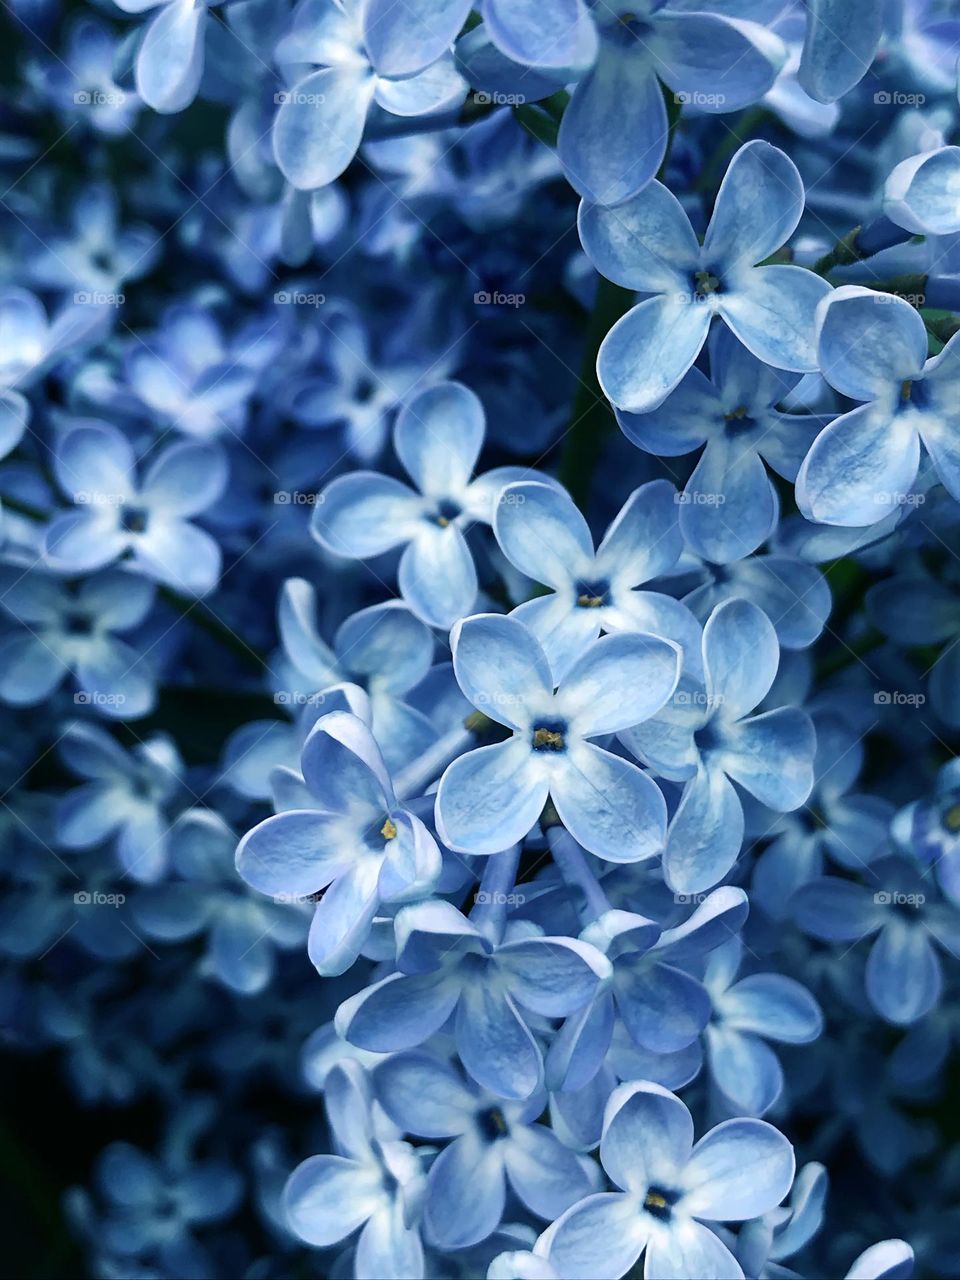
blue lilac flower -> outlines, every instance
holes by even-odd
[[[828,1184],[827,1171],[822,1164],[811,1162],[798,1169],[787,1206],[777,1208],[744,1224],[738,1232],[734,1251],[745,1275],[764,1280],[774,1280],[780,1273],[778,1265],[807,1246],[820,1230],[823,1224]]]
[[[685,663],[698,665],[700,632],[689,612],[670,596],[638,588],[673,569],[682,551],[675,490],[665,481],[653,481],[632,492],[595,552],[589,527],[571,499],[561,490],[533,480],[506,486],[497,502],[493,525],[499,545],[513,566],[534,580],[549,585],[551,592],[523,603],[510,615],[525,623],[542,645],[556,677],[560,680],[601,631],[640,631],[670,639],[683,649]]]
[[[853,789],[864,762],[864,748],[856,732],[839,716],[827,710],[813,715],[817,746],[814,763],[815,785],[803,810],[785,816],[772,832],[773,838],[755,864],[752,881],[753,898],[777,921],[788,917],[792,897],[799,887],[824,874],[825,856],[848,870],[856,872],[890,850],[890,827],[895,807],[884,797]]]
[[[681,381],[702,350],[715,315],[720,318],[757,359],[778,369],[803,372],[817,370],[814,324],[817,305],[832,290],[826,281],[804,268],[786,264],[758,265],[775,253],[796,229],[804,209],[804,186],[793,162],[779,149],[757,141],[743,145],[728,166],[702,246],[677,198],[660,182],[653,182],[637,196],[611,210],[588,202],[581,206],[579,225],[584,249],[601,275],[627,288],[651,295],[622,317],[607,334],[599,351],[597,373],[605,394],[618,409],[638,414],[657,408]]]
[[[464,693],[476,708],[512,732],[508,740],[467,753],[452,763],[441,778],[435,807],[439,834],[448,847],[469,853],[497,853],[523,838],[537,822],[549,797],[572,836],[586,849],[612,861],[634,861],[655,856],[662,847],[666,807],[657,786],[636,766],[590,741],[635,726],[657,713],[669,699],[677,683],[681,655],[675,645],[650,635],[623,633],[595,639],[568,671],[557,689],[544,651],[530,630],[516,619],[486,613],[459,622],[450,636],[456,676]]]
[[[921,864],[933,868],[938,882],[951,901],[960,906],[960,763],[955,758],[945,764],[938,773],[933,796],[910,803],[894,819],[893,832],[903,851],[916,857]]]
[[[153,229],[144,223],[122,227],[116,193],[108,184],[94,183],[79,193],[72,209],[69,233],[52,235],[31,264],[30,278],[37,286],[72,291],[77,304],[85,306],[121,306],[125,303],[124,284],[146,275],[156,264],[162,245]]]
[[[524,1100],[543,1085],[542,1051],[526,1019],[532,1014],[559,1018],[587,1004],[598,983],[610,975],[609,961],[588,942],[509,927],[502,943],[442,899],[401,908],[395,923],[398,970],[340,1005],[335,1023],[340,1034],[358,1047],[384,1052],[414,1048],[424,1043],[452,1017],[457,1050],[464,1068],[477,1083],[504,1098]]]
[[[341,973],[357,959],[380,903],[420,897],[427,893],[440,872],[440,854],[432,837],[419,818],[398,804],[380,752],[367,726],[355,716],[340,710],[322,718],[305,741],[300,762],[306,791],[301,806],[275,815],[250,830],[237,848],[237,867],[245,881],[263,893],[299,900],[319,895],[308,942],[312,961],[323,974]]]
[[[374,1280],[383,1276],[415,1276],[423,1274],[423,1249],[418,1226],[424,1191],[424,1170],[417,1149],[383,1132],[383,1123],[378,1124],[370,1079],[359,1065],[347,1061],[334,1069],[326,1081],[325,1100],[337,1154],[316,1155],[300,1164],[286,1183],[284,1199],[288,1221],[298,1236],[315,1247],[335,1246],[359,1229],[353,1272],[359,1280]]]
[[[769,554],[754,554],[728,564],[704,563],[700,572],[702,582],[682,598],[683,602],[701,623],[705,623],[715,608],[726,601],[738,598],[749,601],[763,610],[773,625],[781,648],[785,650],[807,649],[822,635],[831,611],[832,599],[827,580],[819,569],[797,556],[774,551]]]
[[[545,1106],[542,1092],[520,1102],[507,1101],[462,1079],[450,1066],[424,1054],[402,1054],[391,1057],[374,1071],[375,1096],[401,1131],[429,1140],[452,1139],[429,1169],[424,1213],[424,1231],[428,1242],[444,1249],[463,1248],[487,1238],[497,1228],[505,1211],[507,1184],[531,1213],[550,1221],[596,1187],[590,1164],[563,1145],[549,1127],[535,1122]]]
[[[477,574],[463,531],[476,522],[491,523],[500,489],[531,474],[518,467],[503,467],[472,479],[486,429],[483,408],[475,395],[459,383],[442,383],[420,393],[400,411],[394,430],[394,448],[417,490],[389,476],[360,470],[336,479],[321,493],[311,528],[322,547],[337,555],[368,559],[400,545],[404,547],[397,575],[401,593],[411,609],[429,625],[446,628],[471,611],[477,595]]]
[[[817,879],[800,889],[793,900],[793,914],[803,930],[825,941],[849,944],[872,938],[864,978],[869,1001],[882,1017],[897,1025],[910,1025],[936,1007],[943,988],[943,971],[938,948],[955,958],[960,947],[959,918],[955,906],[939,901],[932,878],[904,859],[888,858],[872,866],[867,885],[833,876]]]
[[[768,1041],[791,1044],[805,1044],[817,1038],[823,1029],[823,1016],[816,1001],[803,985],[793,979],[778,973],[752,973],[737,979],[744,948],[736,937],[712,953],[708,960],[704,982],[712,1004],[711,1018],[705,1032],[707,1065],[713,1082],[732,1114],[762,1116],[774,1106],[783,1089],[783,1070]]]
[[[242,1196],[243,1182],[237,1172],[219,1160],[201,1160],[192,1163],[172,1152],[162,1162],[127,1142],[116,1142],[104,1149],[97,1163],[96,1182],[105,1203],[103,1214],[95,1221],[99,1246],[122,1261],[119,1265],[127,1270],[139,1258],[145,1266],[156,1260],[167,1266],[196,1264],[196,1254],[190,1248],[192,1231],[230,1216]]]
[[[171,868],[176,877],[140,889],[132,900],[132,912],[138,928],[150,938],[174,943],[206,933],[207,949],[200,969],[241,994],[252,994],[266,989],[275,969],[275,948],[288,949],[303,943],[308,930],[302,914],[293,904],[265,902],[242,889],[234,872],[235,835],[217,814],[203,809],[188,810],[173,825],[170,832]]]
[[[431,334],[412,317],[400,333],[394,330],[377,331],[355,309],[339,303],[324,305],[319,366],[297,376],[290,385],[277,387],[283,405],[294,420],[309,429],[342,429],[346,451],[367,465],[380,456],[397,411],[431,383],[447,376],[454,364],[448,336],[438,349]],[[297,295],[282,290],[274,296],[279,305],[288,305]],[[470,414],[470,407],[461,406],[457,415]],[[377,212],[376,224],[384,221],[382,211]]]
[[[709,341],[711,379],[693,367],[659,409],[637,414],[618,412],[618,421],[628,438],[648,452],[664,456],[678,455],[706,445],[680,497],[679,524],[687,546],[706,560],[722,564],[743,558],[767,540],[779,520],[779,500],[763,463],[791,482],[825,420],[818,415],[783,413],[776,407],[799,382],[801,375],[778,370],[753,356],[725,327],[712,330]]]
[[[298,684],[306,681],[307,703],[329,710],[337,709],[316,694],[343,680],[363,684],[369,697],[370,724],[389,768],[397,769],[412,762],[436,740],[437,733],[427,716],[406,698],[427,676],[435,653],[432,632],[399,601],[375,605],[351,615],[338,628],[332,647],[326,644],[317,630],[317,591],[303,579],[290,579],[281,586],[278,610],[278,630]],[[278,699],[290,699],[288,690],[277,695]]]
[[[200,308],[187,306],[170,309],[163,317],[158,331],[136,340],[127,351],[124,363],[125,380],[129,389],[162,428],[172,428],[188,436],[203,438],[242,431],[246,423],[248,404],[256,382],[257,334],[228,342],[212,317]]]
[[[136,93],[123,89],[114,78],[119,39],[109,27],[90,14],[79,14],[70,24],[59,56],[40,64],[32,74],[45,94],[64,117],[74,124],[89,127],[108,135],[123,135],[130,129],[142,105]]]
[[[772,85],[786,54],[780,39],[760,24],[708,10],[692,11],[683,3],[645,1],[639,5],[592,3],[591,8],[598,29],[599,47],[594,67],[579,81],[564,115],[558,139],[558,152],[571,185],[585,198],[603,205],[618,205],[639,193],[656,175],[666,154],[668,119],[660,79],[671,89],[675,103],[693,102],[699,109],[713,113],[733,112],[761,98]]]
[[[644,1274],[666,1277],[737,1275],[739,1265],[707,1223],[752,1219],[776,1207],[790,1189],[795,1169],[792,1145],[774,1127],[755,1119],[733,1119],[715,1127],[694,1144],[693,1119],[680,1099],[658,1085],[640,1082],[622,1085],[610,1096],[600,1148],[600,1160],[616,1191],[599,1193],[572,1207],[549,1228],[539,1246],[562,1276],[575,1280],[600,1274],[617,1277],[627,1274],[645,1251]]]
[[[75,585],[41,572],[25,573],[7,571],[0,597],[0,605],[20,626],[0,639],[0,697],[15,705],[35,705],[47,699],[70,672],[77,687],[75,701],[109,718],[132,719],[148,714],[155,702],[154,676],[149,661],[121,636],[139,626],[150,612],[156,595],[152,583],[116,570],[94,575]]]
[[[136,881],[152,882],[164,876],[169,856],[169,807],[182,787],[183,764],[172,741],[159,734],[137,745],[132,751],[125,751],[105,729],[93,724],[77,722],[68,726],[59,741],[59,753],[70,770],[85,780],[81,786],[65,792],[57,805],[56,839],[67,850],[84,850],[113,839],[120,867]]]
[[[915,234],[934,236],[950,235],[960,230],[960,213],[957,206],[957,186],[960,179],[960,147],[948,146],[913,155],[901,161],[890,173],[884,188],[884,213],[898,225]]]
[[[681,801],[670,823],[664,859],[664,877],[675,892],[698,893],[716,884],[727,874],[739,855],[744,829],[743,807],[734,782],[771,809],[786,813],[803,805],[812,790],[815,737],[810,717],[796,707],[785,707],[750,715],[771,689],[779,662],[779,649],[772,624],[757,606],[743,600],[731,600],[714,610],[703,631],[703,664],[706,682],[701,686],[683,677],[674,695],[661,712],[620,734],[626,747],[661,777],[685,783]]]
[[[300,68],[309,63],[322,68],[300,77],[291,76],[288,90],[278,95],[280,106],[273,125],[273,144],[276,161],[287,180],[302,190],[321,187],[338,177],[352,161],[362,138],[369,111],[374,103],[390,114],[405,117],[434,113],[460,104],[467,88],[456,70],[450,49],[441,47],[412,74],[397,75],[390,70],[389,39],[385,49],[376,37],[368,43],[377,14],[367,14],[355,0],[340,4],[332,0],[300,0],[290,29],[274,50],[274,57],[281,67]]]
[[[878,522],[905,501],[918,473],[921,441],[931,457],[940,481],[955,498],[960,494],[960,474],[953,423],[958,390],[960,344],[952,339],[939,355],[927,360],[927,333],[919,313],[903,299],[857,286],[845,286],[823,301],[817,320],[818,357],[825,379],[842,394],[863,404],[839,417],[817,437],[799,472],[796,491],[798,506],[808,519],[845,526],[861,526]]]
[[[732,938],[747,916],[747,900],[742,891],[729,887],[710,893],[684,923],[663,931],[655,922],[632,912],[610,909],[585,927],[579,936],[606,955],[612,967],[612,977],[600,986],[592,1001],[563,1025],[551,1046],[547,1062],[547,1082],[553,1088],[566,1091],[585,1087],[600,1069],[611,1045],[616,1022],[620,1021],[636,1046],[658,1056],[675,1054],[694,1044],[710,1019],[710,997],[695,972],[712,950]]]
[[[202,595],[215,587],[221,569],[221,551],[217,541],[191,521],[220,497],[227,483],[227,460],[217,448],[186,442],[169,445],[153,459],[138,482],[134,451],[129,441],[118,429],[92,421],[75,425],[60,439],[53,464],[61,488],[74,504],[74,509],[53,517],[45,537],[46,561],[62,573],[83,573],[101,568],[122,559],[132,570],[181,592]]]

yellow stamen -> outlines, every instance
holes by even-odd
[[[388,841],[396,838],[398,831],[396,824],[388,817],[381,828],[381,834]]]
[[[546,728],[539,728],[534,732],[533,739],[533,743],[535,747],[547,747],[555,749],[561,749],[564,745],[563,734]]]
[[[943,821],[948,830],[955,832],[960,830],[960,803],[951,806],[944,815]]]
[[[577,604],[581,607],[595,608],[603,605],[603,597],[598,595],[590,595],[585,593],[578,596]]]
[[[902,382],[900,397],[902,402],[906,402],[911,399],[912,389],[912,380],[906,380]]]

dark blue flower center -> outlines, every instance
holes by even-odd
[[[492,1142],[506,1136],[509,1132],[508,1125],[501,1109],[497,1107],[492,1107],[478,1114],[477,1119],[478,1126],[483,1136],[487,1141]]]
[[[745,406],[738,406],[735,410],[724,415],[725,421],[725,431],[727,436],[735,438],[747,435],[757,427],[757,421],[750,416]]]
[[[534,726],[532,736],[532,746],[535,751],[556,753],[564,751],[566,747],[565,737],[567,729],[566,721],[558,720],[540,722]]]
[[[654,35],[654,25],[647,19],[632,11],[628,11],[618,15],[613,19],[603,24],[602,29],[605,36],[610,43],[626,46],[649,39]]]
[[[125,506],[121,508],[120,519],[120,524],[123,530],[130,533],[143,533],[147,528],[148,512],[143,508]]]
[[[603,578],[595,580],[578,580],[575,587],[575,596],[578,607],[585,608],[598,608],[609,603],[609,582]]]
[[[442,528],[446,528],[458,518],[462,512],[462,508],[455,502],[450,499],[444,498],[437,501],[435,509],[428,518],[430,522],[434,523]]]
[[[355,388],[354,397],[357,402],[361,404],[366,404],[371,402],[375,397],[377,390],[377,384],[371,377],[365,377],[360,379]]]
[[[659,1221],[670,1222],[673,1208],[679,1198],[679,1193],[672,1190],[653,1185],[649,1187],[644,1200],[644,1210]]]
[[[63,630],[67,635],[76,637],[87,636],[93,632],[93,621],[89,615],[78,610],[74,610],[67,614],[63,622]]]

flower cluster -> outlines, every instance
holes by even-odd
[[[0,878],[0,998],[11,1076],[28,1090],[68,1089],[81,1136],[42,1187],[27,1128],[14,1117],[4,1147],[49,1255],[10,1261],[22,1275],[85,1274],[116,1280],[353,1277],[357,1280],[824,1280],[956,1275],[960,1257],[956,1128],[960,963],[960,20],[942,0],[97,0],[11,0],[0,258]]]

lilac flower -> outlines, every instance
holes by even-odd
[[[661,849],[665,819],[664,799],[655,784],[636,766],[589,741],[646,721],[664,706],[677,684],[680,651],[669,642],[640,634],[609,635],[593,642],[568,671],[558,690],[542,648],[529,630],[516,619],[486,613],[458,623],[451,636],[455,672],[463,692],[475,707],[513,732],[506,741],[472,751],[454,761],[444,773],[437,792],[436,813],[439,835],[450,848],[469,853],[493,854],[521,840],[536,823],[548,798],[552,800],[562,821],[582,847],[609,860],[627,862],[655,856]]]
[[[547,1083],[554,1089],[572,1090],[585,1087],[600,1069],[611,1045],[616,1022],[619,1018],[635,1045],[655,1055],[673,1054],[694,1044],[710,1018],[710,997],[695,973],[706,955],[734,935],[746,918],[748,906],[744,892],[727,886],[710,894],[682,924],[666,929],[636,913],[610,909],[585,927],[579,936],[606,955],[612,967],[612,977],[600,987],[591,1002],[566,1022],[552,1042],[547,1061]]]
[[[707,1223],[752,1219],[774,1208],[790,1190],[795,1166],[792,1146],[776,1129],[762,1121],[750,1119],[731,1120],[715,1127],[694,1145],[692,1118],[683,1103],[671,1092],[652,1083],[629,1083],[616,1088],[608,1102],[599,1157],[608,1176],[619,1190],[589,1197],[563,1214],[546,1232],[539,1247],[566,1280],[625,1276],[645,1250],[644,1274],[648,1277],[708,1277],[737,1276],[740,1266]]]
[[[884,188],[884,212],[892,221],[914,234],[929,236],[951,235],[960,230],[960,212],[957,205],[956,191],[960,173],[960,147],[948,146],[917,153],[901,161],[890,173]]]
[[[657,408],[690,370],[705,342],[714,316],[719,316],[755,357],[776,368],[801,372],[817,369],[813,323],[818,303],[832,290],[823,279],[800,267],[782,264],[759,266],[789,239],[803,214],[804,192],[799,173],[787,155],[763,141],[744,144],[733,158],[721,186],[703,244],[699,243],[680,203],[666,187],[654,181],[635,197],[611,210],[585,202],[581,207],[579,226],[584,248],[599,273],[619,284],[651,295],[621,318],[608,333],[599,351],[597,371],[604,392],[617,408],[636,414]]]
[[[376,1122],[373,1095],[368,1076],[356,1063],[345,1062],[334,1069],[327,1078],[324,1101],[338,1154],[314,1156],[300,1164],[287,1181],[283,1196],[287,1219],[294,1232],[310,1245],[323,1248],[339,1243],[359,1229],[353,1272],[358,1280],[377,1280],[381,1277],[415,1277],[423,1275],[423,1249],[417,1225],[424,1192],[424,1176],[418,1151],[404,1142],[381,1135]]]
[[[693,12],[680,0],[643,0],[639,5],[591,3],[599,38],[599,50],[594,67],[577,85],[562,121],[557,148],[570,184],[585,198],[602,205],[619,205],[637,195],[659,171],[667,148],[668,124],[660,78],[670,87],[677,103],[694,101],[699,109],[714,113],[733,112],[761,98],[772,85],[786,55],[781,40],[759,23],[706,10]]]
[[[339,1033],[357,1047],[383,1052],[416,1048],[442,1027],[452,1015],[458,1054],[465,1069],[478,1084],[506,1099],[526,1099],[543,1085],[543,1063],[540,1048],[520,1009],[553,1018],[563,1016],[587,1004],[599,981],[610,976],[610,962],[591,945],[561,936],[546,936],[523,929],[509,931],[501,944],[442,899],[402,908],[395,920],[398,971],[349,999],[338,1010],[336,1023]]]
[[[114,78],[119,41],[111,29],[90,14],[82,13],[70,22],[60,57],[39,69],[36,78],[51,101],[61,114],[73,123],[88,126],[109,136],[124,135],[130,128],[142,106],[136,93],[123,90]]]
[[[818,1037],[823,1029],[823,1017],[817,1002],[799,982],[778,973],[753,973],[736,980],[744,949],[739,939],[733,937],[708,958],[704,982],[714,1009],[706,1033],[707,1063],[714,1084],[733,1114],[761,1116],[775,1104],[783,1089],[783,1071],[777,1058],[766,1041],[805,1045]]]
[[[773,830],[774,838],[755,863],[751,889],[753,900],[776,921],[788,917],[792,899],[798,888],[823,874],[825,857],[855,872],[890,850],[890,824],[894,816],[894,807],[883,797],[853,787],[864,763],[864,749],[855,731],[839,716],[826,711],[813,715],[817,744],[814,763],[815,785],[802,811],[786,815]]]
[[[96,1177],[99,1190],[107,1203],[107,1211],[97,1227],[102,1245],[125,1260],[122,1265],[128,1270],[133,1258],[156,1251],[173,1267],[186,1256],[181,1246],[194,1230],[228,1218],[242,1197],[243,1183],[238,1173],[220,1160],[187,1161],[182,1154],[172,1152],[162,1161],[149,1156],[129,1143],[115,1142],[103,1150],[97,1163]]]
[[[390,69],[389,49],[377,39],[367,42],[372,23],[377,21],[355,0],[299,0],[291,28],[273,52],[278,64],[301,71],[305,63],[322,67],[300,78],[292,77],[289,90],[278,96],[281,104],[273,125],[273,147],[277,164],[289,182],[299,189],[312,190],[333,181],[349,166],[360,144],[369,112],[374,103],[393,115],[408,117],[434,113],[459,104],[467,88],[455,68],[449,48],[440,47],[412,74],[395,75]]]
[[[671,597],[652,591],[637,590],[645,582],[670,572],[682,552],[675,491],[666,481],[654,481],[635,490],[611,525],[596,553],[588,526],[572,500],[560,489],[530,480],[505,487],[497,503],[493,529],[502,550],[513,565],[529,577],[552,587],[551,593],[522,603],[511,615],[527,625],[544,648],[555,676],[560,680],[601,631],[640,631],[667,638],[682,647],[684,659],[698,669],[700,632],[689,612]]]
[[[424,390],[424,385],[444,377],[454,364],[448,338],[438,349],[434,338],[414,316],[400,331],[374,332],[354,308],[338,305],[325,312],[321,368],[298,377],[287,387],[278,388],[287,412],[296,422],[309,429],[343,428],[344,443],[351,455],[368,465],[381,454],[396,412]],[[275,295],[280,302],[290,295]],[[451,405],[457,417],[463,413]]]
[[[374,1071],[375,1094],[391,1119],[403,1131],[427,1139],[452,1139],[432,1165],[427,1181],[423,1228],[428,1242],[446,1250],[463,1248],[487,1238],[498,1226],[505,1211],[507,1184],[529,1211],[550,1221],[596,1187],[587,1164],[561,1143],[549,1127],[534,1122],[544,1109],[545,1097],[540,1092],[521,1102],[511,1102],[463,1080],[450,1066],[424,1054],[402,1054],[391,1057]]]
[[[123,285],[147,274],[155,266],[162,245],[152,227],[143,223],[123,226],[116,193],[107,183],[92,183],[79,193],[71,211],[70,234],[53,236],[31,265],[31,278],[40,287],[70,290],[79,306],[95,306],[102,296],[104,306],[124,304]]]
[[[60,487],[75,504],[75,510],[55,516],[46,533],[45,550],[49,564],[62,572],[81,573],[99,569],[123,557],[131,569],[185,593],[202,595],[217,585],[222,556],[216,540],[189,521],[219,499],[227,482],[226,458],[217,448],[185,442],[171,445],[156,456],[138,483],[134,453],[129,441],[115,428],[92,422],[75,425],[62,437],[53,463]]]
[[[334,480],[322,493],[313,517],[313,535],[331,553],[360,559],[370,558],[398,546],[405,546],[398,573],[400,591],[412,610],[428,624],[446,629],[472,609],[478,592],[476,570],[463,533],[473,522],[491,523],[498,494],[505,485],[531,474],[518,467],[501,467],[471,480],[485,432],[484,412],[478,398],[461,384],[448,382],[426,389],[401,409],[394,430],[394,447],[418,491],[391,477],[360,470]]]
[[[826,425],[823,416],[782,412],[776,407],[799,382],[800,374],[780,371],[753,356],[726,328],[715,328],[709,338],[711,381],[693,367],[659,409],[637,414],[618,412],[618,420],[626,436],[646,451],[666,457],[684,453],[706,444],[680,498],[679,525],[688,547],[708,561],[726,563],[748,555],[770,536],[778,521],[780,504],[763,462],[792,482],[816,434]]]
[[[0,595],[0,604],[21,626],[0,641],[0,697],[14,705],[36,705],[51,695],[69,671],[79,690],[74,700],[110,718],[133,719],[149,713],[155,703],[155,687],[150,663],[121,635],[139,626],[151,611],[155,594],[153,585],[123,572],[108,572],[90,577],[74,587],[43,572],[27,574],[5,574],[6,584]]]
[[[866,992],[872,1006],[888,1021],[899,1026],[915,1023],[938,1004],[944,982],[938,947],[955,959],[960,952],[960,918],[954,905],[938,902],[933,879],[902,858],[883,859],[870,869],[868,886],[834,876],[818,878],[799,890],[793,901],[793,913],[801,928],[823,941],[851,943],[876,935],[868,956],[865,973]]]
[[[91,724],[70,724],[60,740],[59,751],[66,765],[84,781],[82,785],[63,794],[57,806],[56,831],[57,841],[69,850],[85,850],[113,838],[121,869],[138,881],[151,882],[163,877],[169,857],[169,806],[180,790],[183,766],[174,744],[166,737],[157,734],[127,753],[106,730]]]
[[[104,308],[75,305],[66,307],[50,322],[41,302],[28,290],[8,286],[0,292],[0,456],[5,456],[20,442],[30,417],[30,406],[23,392],[46,372],[62,354],[97,336],[103,326]]]
[[[705,623],[716,607],[734,598],[749,601],[763,610],[773,625],[781,648],[788,650],[807,649],[821,636],[832,607],[831,590],[823,574],[815,565],[791,555],[775,552],[768,554],[755,554],[728,564],[703,563],[701,574],[704,581],[683,597],[683,602],[700,622]]]
[[[663,872],[668,885],[678,893],[695,893],[710,888],[727,874],[739,854],[744,828],[743,808],[734,781],[768,807],[784,813],[802,806],[812,789],[815,737],[810,717],[795,707],[785,707],[752,716],[748,714],[766,697],[778,670],[779,651],[773,626],[759,608],[745,600],[732,600],[715,609],[703,630],[704,687],[682,679],[673,699],[660,713],[620,735],[630,750],[660,776],[685,783],[682,798],[669,827]]]
[[[893,833],[903,851],[914,856],[921,864],[932,868],[942,889],[954,904],[960,907],[960,762],[955,757],[940,768],[932,797],[913,802],[900,811],[894,820]]]
[[[157,332],[135,342],[126,353],[124,367],[128,388],[140,401],[156,423],[205,440],[221,434],[242,432],[256,381],[257,337],[255,333],[227,341],[210,313],[197,307],[184,306],[168,309]]]
[[[248,884],[264,893],[297,899],[319,894],[309,941],[309,954],[321,974],[343,973],[356,960],[380,904],[414,899],[427,893],[440,872],[440,852],[422,821],[398,803],[380,751],[364,722],[341,710],[320,719],[303,746],[301,766],[306,787],[317,807],[289,809],[261,822],[243,837],[237,850],[237,869]]]
[[[960,498],[960,465],[953,422],[960,385],[960,343],[954,337],[937,357],[927,360],[927,334],[921,315],[903,299],[856,286],[846,286],[824,301],[817,313],[818,357],[825,379],[842,394],[865,403],[839,417],[817,437],[799,472],[796,491],[798,505],[807,519],[844,526],[862,526],[878,522],[906,500],[919,468],[921,441],[931,457],[939,479],[954,498]]]
[[[146,886],[132,896],[131,907],[136,924],[148,937],[170,943],[207,933],[207,949],[200,968],[231,989],[247,996],[266,989],[275,971],[275,948],[289,949],[303,943],[308,929],[302,914],[291,904],[267,903],[242,890],[233,868],[237,839],[223,820],[209,810],[199,809],[189,810],[174,823],[170,833],[171,865],[177,876],[161,884]]]

